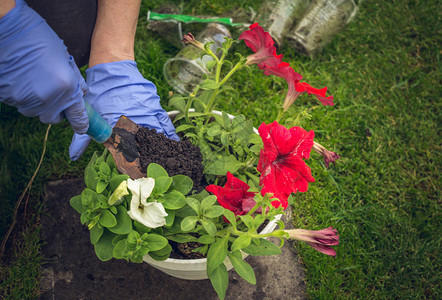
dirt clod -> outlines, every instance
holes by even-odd
[[[155,129],[140,128],[135,137],[137,142],[140,155],[140,171],[145,173],[149,164],[152,163],[156,163],[160,165],[168,172],[169,176],[172,176],[180,174],[188,176],[193,180],[194,184],[193,190],[197,192],[201,191],[203,188],[202,184],[203,174],[202,155],[198,147],[194,146],[189,140],[176,141],[168,138],[163,134],[157,133]]]

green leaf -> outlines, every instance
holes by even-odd
[[[206,67],[210,72],[212,69],[216,64],[216,61],[214,60],[210,60],[212,61],[208,61],[206,64]]]
[[[262,146],[260,145],[252,145],[254,146],[250,147],[250,151],[254,154],[257,155],[259,155],[262,148]]]
[[[213,236],[207,235],[203,235],[199,237],[197,241],[200,243],[205,244],[211,244],[215,242],[215,238]]]
[[[226,147],[230,146],[229,145],[229,139],[230,133],[226,131],[222,131],[221,134],[220,140],[222,145]]]
[[[188,216],[194,216],[195,214],[195,212],[190,206],[186,205],[185,206],[178,210],[176,210],[176,217],[184,218]]]
[[[115,246],[118,242],[122,240],[126,240],[126,236],[122,235],[116,235],[112,240],[112,245],[114,245]]]
[[[148,235],[144,240],[148,242],[147,248],[148,246],[149,251],[157,251],[165,247],[168,245],[168,241],[165,237],[155,234],[148,234]]]
[[[202,221],[201,221],[204,228],[210,236],[215,236],[215,235],[217,231],[215,224],[209,219],[202,219]]]
[[[86,209],[82,204],[82,196],[80,195],[76,195],[78,196],[75,196],[70,199],[70,203],[71,207],[75,209],[79,214],[83,213]]]
[[[222,156],[217,159],[217,160],[207,163],[205,167],[205,173],[215,175],[223,175],[227,174],[228,171],[232,173],[235,173],[242,165],[242,163],[237,160],[234,155],[230,155],[228,156]]]
[[[235,229],[236,227],[236,218],[235,214],[231,211],[227,209],[225,209],[223,213],[224,217],[232,224]]]
[[[105,229],[101,237],[98,242],[94,245],[94,249],[96,254],[99,259],[103,261],[107,261],[111,259],[113,256],[113,250],[114,246],[112,245],[112,241],[115,236],[115,235]]]
[[[94,190],[87,188],[83,190],[81,194],[81,202],[83,206],[89,207],[93,206],[93,204],[98,202],[98,195]]]
[[[228,256],[236,272],[244,279],[248,282],[252,284],[256,284],[256,279],[254,271],[252,267],[246,262],[242,259],[242,256],[240,251],[234,251],[236,252],[228,253]]]
[[[206,90],[214,90],[218,88],[219,88],[219,83],[217,83],[212,79],[205,79],[200,85],[201,89]]]
[[[136,231],[132,231],[128,234],[127,239],[128,244],[131,244],[136,245],[139,238],[140,238],[140,234]]]
[[[203,210],[203,211],[208,208],[213,206],[216,202],[217,201],[217,197],[215,195],[211,195],[205,198],[201,201],[201,210]]]
[[[220,300],[224,300],[229,281],[228,273],[226,268],[224,264],[220,264],[210,273],[208,273],[208,276]]]
[[[167,176],[162,176],[155,178],[155,185],[153,191],[151,192],[155,195],[163,194],[167,192],[173,181],[172,178],[171,178]]]
[[[172,248],[168,243],[165,247],[157,251],[152,251],[147,254],[157,261],[163,261],[169,258]]]
[[[108,176],[112,175],[111,174],[111,170],[107,163],[105,162],[101,162],[99,168],[100,172]]]
[[[224,261],[227,256],[227,252],[228,252],[227,248],[228,244],[228,237],[227,235],[220,239],[217,239],[214,243],[210,245],[209,250],[207,256],[207,273],[210,278],[210,274],[221,264],[223,264]]]
[[[99,181],[98,182],[96,188],[97,193],[101,193],[105,190],[108,185],[109,182],[108,182],[101,180]]]
[[[201,212],[200,211],[200,207],[201,205],[199,201],[193,198],[188,197],[187,199],[186,197],[186,203],[197,213]]]
[[[104,226],[105,227],[113,227],[117,225],[117,221],[114,215],[108,210],[103,210],[101,213],[99,220],[100,225]]]
[[[135,228],[137,232],[142,233],[147,233],[151,232],[151,228],[148,227],[142,224],[137,221],[134,221],[133,223]]]
[[[106,159],[106,164],[109,166],[110,170],[115,169],[113,168],[117,168],[117,167],[114,160],[112,154],[111,156],[110,152]]]
[[[186,199],[184,195],[177,191],[174,190],[170,192],[165,194],[162,198],[164,200],[162,203],[164,207],[165,208],[174,210],[182,208],[186,203]]]
[[[195,126],[188,124],[185,124],[181,125],[175,128],[175,132],[177,133],[185,131],[192,128],[195,128]]]
[[[111,190],[112,191],[113,191],[120,185],[122,181],[126,180],[131,177],[127,176],[129,175],[124,174],[120,174],[112,177],[109,182],[109,186]]]
[[[86,186],[90,189],[91,189],[95,190],[98,182],[97,178],[98,176],[97,172],[94,168],[93,165],[88,165],[85,170],[84,181],[85,179]],[[95,152],[94,154],[96,155]]]
[[[136,263],[142,263],[143,261],[143,256],[142,254],[138,254],[140,255],[132,256],[129,258],[131,262]]]
[[[199,239],[189,234],[182,233],[180,234],[176,234],[171,236],[167,236],[168,239],[178,243],[182,243],[195,242],[199,241]]]
[[[109,209],[115,216],[118,212],[118,211],[116,207],[117,206],[113,206],[109,207]],[[117,221],[118,223],[118,220]]]
[[[87,213],[85,212],[83,212],[80,217],[80,221],[82,225],[86,224],[89,220],[90,222],[90,218],[89,218]]]
[[[178,191],[184,195],[186,195],[192,190],[193,186],[193,182],[191,178],[187,176],[183,175],[174,175],[176,176],[172,176],[173,184],[172,182],[172,187],[173,189]]]
[[[231,120],[228,114],[223,111],[222,113],[223,125],[224,125],[223,127],[227,130],[229,130],[231,128],[231,124],[232,126]]]
[[[224,211],[224,208],[220,206],[212,206],[214,207],[210,207],[205,210],[203,215],[208,218],[216,218],[222,215]]]
[[[176,94],[169,100],[169,106],[173,107],[182,112],[185,112],[186,110],[186,98]]]
[[[169,214],[165,217],[166,223],[165,227],[166,226],[168,227],[172,226],[173,223],[175,219],[175,210],[172,210],[166,209],[166,213]]]
[[[245,252],[251,255],[256,256],[257,256],[277,255],[281,254],[281,250],[278,246],[273,243],[262,238],[260,240],[259,238],[259,243],[257,246],[255,243],[251,243],[248,247],[241,249]]]
[[[126,240],[124,239],[125,240],[120,240],[115,246],[113,250],[113,257],[118,259],[122,259],[125,258],[126,248]]]
[[[100,227],[96,225],[97,226],[92,227],[90,231],[90,238],[91,244],[96,244],[98,242],[104,231],[103,227],[100,226]]]
[[[148,165],[147,172],[147,177],[151,177],[155,179],[159,178],[160,177],[168,177],[168,174],[166,170],[160,165],[155,163],[152,163]]]
[[[117,224],[113,227],[109,227],[108,230],[116,234],[122,234],[122,235],[130,233],[132,230],[132,221],[128,214],[127,215],[127,210],[123,205],[122,207],[121,205],[116,207],[117,211],[117,213],[115,217]]]
[[[254,228],[255,221],[254,220],[250,215],[242,215],[244,216],[239,216],[240,218],[248,228],[253,230]]]
[[[218,124],[216,124],[214,125],[208,129],[207,133],[208,135],[213,137],[214,136],[218,136],[222,131],[222,127]]]
[[[182,231],[186,232],[191,231],[195,228],[196,223],[198,219],[196,216],[189,216],[185,218],[184,218],[181,223],[181,227]]]
[[[250,245],[251,241],[251,236],[249,235],[241,235],[243,236],[239,236],[233,243],[231,247],[231,251],[233,252],[234,251],[240,250]]]

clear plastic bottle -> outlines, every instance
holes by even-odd
[[[207,62],[214,59],[208,55],[201,56],[203,50],[201,50],[192,45],[187,45],[173,58],[169,59],[164,65],[163,70],[166,81],[170,84],[175,91],[181,94],[190,94],[194,89],[204,78],[204,74],[208,74],[208,71],[206,67]],[[225,26],[215,23],[210,23],[201,33],[196,36],[196,40],[204,44],[208,42],[214,42],[210,47],[215,54],[220,57],[221,55],[221,50],[216,54],[216,49],[221,48],[225,37],[231,38],[231,33]]]
[[[292,27],[301,17],[312,1],[313,0],[267,0],[260,6],[255,19],[265,30],[269,32],[275,41],[278,47],[282,47],[284,42],[284,33]]]
[[[300,52],[314,58],[333,38],[339,32],[353,19],[357,12],[358,8],[353,0],[314,0],[299,21],[293,25],[291,30],[285,33],[284,37],[286,41]]]

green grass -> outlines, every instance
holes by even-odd
[[[327,46],[315,61],[299,55],[292,48],[277,51],[314,87],[327,86],[335,98],[335,107],[321,107],[313,97],[301,96],[290,110],[293,115],[305,109],[313,116],[301,124],[306,130],[315,130],[317,141],[342,156],[336,164],[327,169],[319,156],[313,153],[307,162],[317,182],[310,184],[308,193],[296,195],[294,223],[299,227],[317,229],[333,226],[338,229],[341,241],[334,259],[321,254],[301,243],[296,247],[306,267],[308,293],[312,299],[408,299],[438,299],[441,292],[440,230],[441,226],[441,183],[438,171],[441,161],[440,124],[441,33],[440,6],[436,0],[418,1],[363,1],[355,20]],[[37,226],[24,226],[21,234],[15,234],[15,242],[9,249],[9,262],[1,265],[0,291],[5,297],[36,298],[39,262],[38,215],[43,183],[52,179],[82,176],[82,171],[96,144],[78,162],[70,162],[67,151],[72,131],[65,122],[52,127],[45,159],[27,205]],[[2,105],[0,116],[0,183],[1,203],[0,234],[6,232],[15,201],[32,175],[40,155],[45,127],[36,120],[22,117],[12,108]],[[225,99],[219,108],[234,114],[242,113],[253,119],[256,127],[262,122],[271,122],[276,116],[275,104],[283,100],[286,86],[284,80],[263,76],[256,67],[250,72],[240,72],[230,81],[233,86],[241,89],[241,94]],[[162,2],[150,0],[147,6],[143,4],[136,44],[136,59],[140,70],[145,77],[155,82],[166,109],[169,89],[162,74],[162,65],[179,51],[145,29],[145,12]],[[221,14],[241,2],[244,8],[251,4],[256,10],[261,2],[223,1],[187,1],[182,13],[212,15]],[[240,43],[235,49],[246,55],[250,52]]]

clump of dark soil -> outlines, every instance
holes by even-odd
[[[204,246],[203,244],[197,242],[179,243],[171,241],[170,240],[170,244],[173,250],[170,255],[170,258],[181,259],[195,259],[206,258],[206,256],[198,252],[193,252],[194,249]]]
[[[155,129],[140,128],[135,136],[140,156],[140,171],[145,173],[149,164],[152,163],[156,163],[160,165],[168,172],[169,176],[179,175],[177,174],[185,175],[191,178],[194,183],[193,190],[197,192],[201,191],[204,187],[202,183],[203,175],[202,155],[199,148],[195,146],[188,140],[177,141],[167,138],[164,134],[157,133]]]

